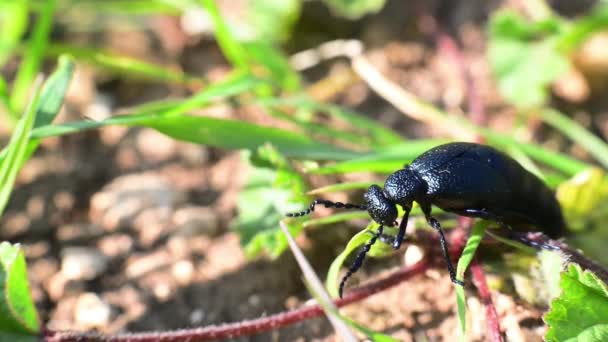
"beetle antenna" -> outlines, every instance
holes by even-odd
[[[342,279],[339,286],[339,297],[342,298],[343,296],[343,290],[347,280],[362,266],[364,260],[366,255],[369,251],[378,238],[382,236],[383,232],[383,225],[380,225],[378,229],[374,235],[370,240],[357,255],[355,261],[352,263],[344,277]]]
[[[315,199],[306,210],[299,212],[287,213],[286,216],[289,217],[298,217],[307,215],[314,211],[316,205],[323,205],[327,208],[346,209],[367,210],[367,205],[361,205],[348,203],[336,202],[320,199]]]

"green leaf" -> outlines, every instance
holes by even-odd
[[[28,144],[31,130],[35,121],[40,97],[39,86],[35,91],[34,97],[26,112],[19,121],[8,145],[5,149],[6,153],[6,157],[1,161],[0,168],[0,218],[7,204],[16,178],[18,173],[26,159],[28,154]]]
[[[608,337],[608,287],[599,278],[589,271],[584,271],[577,264],[570,264],[567,271],[562,273],[560,284],[562,291],[561,295],[552,302],[550,311],[543,317],[549,328],[545,336],[545,341],[606,341]]]
[[[279,228],[279,221],[284,218],[285,213],[298,210],[302,207],[309,204],[309,198],[303,195],[305,187],[305,183],[302,177],[292,169],[288,161],[271,145],[267,144],[257,149],[250,159],[251,169],[247,183],[240,193],[237,201],[238,215],[235,225],[235,229],[239,234],[248,256],[255,256],[265,251],[272,257],[278,257],[287,246],[287,240]],[[292,235],[297,235],[303,228],[301,222],[296,220],[289,220],[285,222]]]
[[[25,257],[19,246],[20,245],[12,245],[6,241],[0,244],[0,262],[2,267],[0,270],[0,291],[2,294],[0,297],[0,338],[2,334],[25,335],[38,335],[40,332],[40,328],[35,307],[31,296],[28,282]]]
[[[349,19],[358,19],[363,16],[367,14],[375,13],[381,10],[385,4],[385,0],[324,0],[325,4],[337,15],[345,17]]]
[[[569,180],[559,185],[557,189],[556,196],[561,205],[564,216],[569,227],[573,231],[580,232],[593,223],[600,223],[604,222],[608,216],[608,183],[605,172],[601,169],[597,168],[592,168],[582,171]]]
[[[463,281],[465,272],[475,256],[475,253],[485,233],[486,227],[488,226],[488,222],[480,220],[475,223],[457,265],[456,278],[459,280]],[[457,308],[460,331],[460,340],[463,341],[466,334],[466,302],[464,288],[465,287],[456,285],[456,292]]]
[[[490,22],[490,38],[488,50],[488,56],[490,64],[497,78],[499,91],[505,98],[519,107],[526,109],[538,107],[544,105],[548,96],[548,85],[569,68],[569,62],[565,55],[558,49],[556,35],[560,25],[553,17],[547,21],[538,23],[531,22],[527,24],[523,19],[518,17],[511,12],[497,12]]]

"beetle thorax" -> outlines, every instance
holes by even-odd
[[[384,192],[387,198],[392,202],[400,205],[404,207],[411,207],[412,201],[417,200],[417,198],[425,193],[426,189],[426,183],[412,170],[407,165],[404,169],[397,171],[389,176],[386,181],[384,187]]]

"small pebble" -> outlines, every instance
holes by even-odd
[[[111,314],[111,307],[96,294],[88,292],[90,293],[84,293],[79,296],[76,302],[74,310],[74,316],[76,323],[86,329],[96,328],[106,326],[109,322]]]
[[[86,247],[68,247],[63,250],[61,265],[61,273],[69,280],[90,280],[95,278],[104,273],[107,268],[107,259],[100,253],[94,249]]]

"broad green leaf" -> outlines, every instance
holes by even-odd
[[[248,182],[241,191],[237,200],[238,216],[234,226],[240,237],[248,256],[254,256],[264,251],[268,253],[273,257],[278,257],[287,246],[287,241],[279,228],[279,221],[285,217],[285,213],[299,210],[309,204],[309,198],[303,195],[305,187],[304,181],[300,175],[292,169],[287,160],[271,145],[266,144],[255,151],[250,158],[251,163]],[[286,220],[286,224],[292,234],[297,235],[303,228],[301,222],[296,220]]]
[[[458,280],[464,281],[464,274],[474,257],[477,249],[485,233],[488,223],[485,221],[480,220],[475,223],[457,265],[456,276]],[[460,331],[460,340],[463,341],[466,334],[466,303],[464,287],[462,286],[455,285],[456,291],[457,308]]]
[[[377,12],[381,10],[385,4],[385,0],[324,0],[327,6],[337,15],[345,17],[351,19],[358,19],[363,16],[367,14],[372,14]]]
[[[604,2],[598,2],[596,6],[584,16],[578,18],[560,35],[558,45],[562,49],[566,51],[571,51],[577,47],[588,38],[591,34],[605,30],[608,25],[608,5]]]
[[[490,37],[488,51],[489,62],[498,80],[498,87],[502,95],[517,106],[525,109],[534,108],[544,105],[548,96],[548,85],[569,68],[569,63],[565,55],[557,47],[556,35],[561,23],[552,18],[544,22],[531,22],[526,25],[525,21],[507,10],[494,15],[490,23]]]
[[[579,173],[569,180],[559,185],[556,194],[569,227],[573,231],[580,232],[594,222],[603,223],[608,216],[608,206],[606,206],[608,199],[608,183],[605,172],[598,168],[590,168]]]
[[[27,110],[18,123],[12,135],[8,145],[5,149],[6,153],[6,157],[0,162],[0,218],[7,204],[17,175],[28,155],[28,144],[30,136],[30,132],[35,122],[40,96],[40,91],[39,86],[35,91],[34,96]]]
[[[584,271],[577,264],[570,264],[567,271],[562,273],[560,284],[562,294],[552,302],[550,311],[543,317],[549,328],[545,336],[545,341],[606,341],[608,337],[608,286],[590,271]]]
[[[0,273],[0,302],[0,338],[4,334],[10,334],[20,337],[31,335],[37,335],[41,332],[34,303],[31,296],[28,282],[25,257],[19,246],[20,245],[12,245],[6,241],[0,244],[0,262],[1,266]]]

